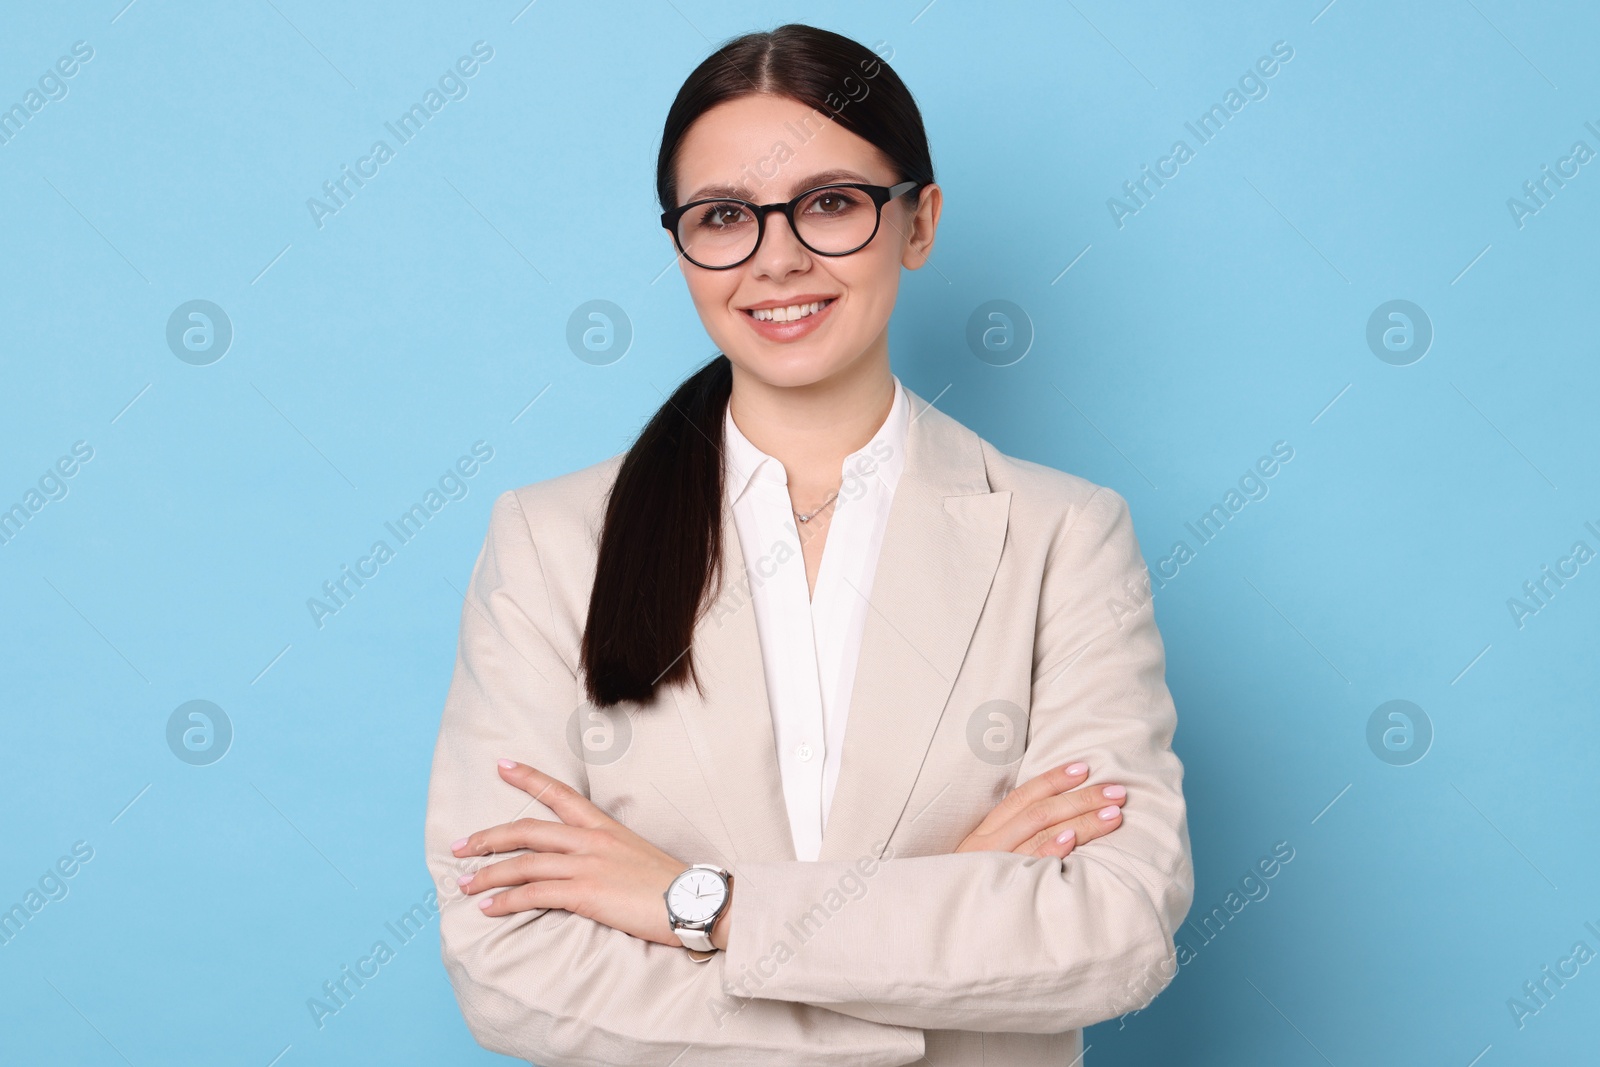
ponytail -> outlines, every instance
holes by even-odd
[[[724,416],[731,391],[733,366],[721,353],[680,385],[650,420],[622,462],[608,498],[581,653],[588,699],[599,708],[625,701],[648,703],[659,684],[673,685],[693,678],[698,688],[690,647],[700,608],[721,567],[722,463]]]

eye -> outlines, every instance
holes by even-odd
[[[744,206],[735,202],[719,201],[706,204],[695,212],[695,225],[697,229],[712,230],[723,229],[750,221]]]
[[[824,217],[835,217],[848,214],[859,208],[865,202],[854,190],[834,188],[819,191],[811,196],[805,203],[803,209],[807,214]]]

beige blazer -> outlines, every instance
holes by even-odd
[[[500,495],[462,607],[458,653],[434,756],[425,831],[426,862],[439,890],[443,959],[469,1028],[484,1047],[550,1067],[828,1064],[1067,1067],[1082,1053],[1081,1027],[1145,1006],[1178,970],[1173,934],[1192,904],[1193,880],[1180,761],[1170,749],[1176,721],[1144,566],[1124,498],[1080,477],[1006,455],[913,393],[905,470],[895,495],[873,586],[835,796],[817,862],[794,859],[748,582],[782,564],[768,557],[748,567],[725,502],[723,592],[696,625],[693,650],[707,690],[663,689],[652,703],[597,711],[584,700],[577,667],[604,503],[622,456]],[[488,918],[456,886],[456,876],[484,864],[450,855],[455,838],[520,816],[555,820],[554,812],[501,781],[493,765],[502,756],[521,760],[579,789],[612,816],[683,862],[714,862],[734,872],[729,948],[706,963],[561,909]],[[1090,783],[1127,785],[1123,825],[1060,859],[952,851],[1015,784],[1075,758],[1090,763]]]

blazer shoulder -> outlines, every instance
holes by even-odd
[[[1113,512],[1127,507],[1125,499],[1113,489],[1073,473],[1003,453],[990,442],[979,437],[991,491],[1011,491],[1013,513],[1038,523],[1056,525],[1070,522],[1083,512],[1092,500],[1097,500],[1097,507],[1109,506]]]
[[[579,469],[506,490],[500,499],[513,498],[527,520],[530,534],[538,543],[563,544],[586,540],[597,544],[608,496],[627,452],[623,452]]]

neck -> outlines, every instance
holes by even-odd
[[[836,376],[804,386],[776,386],[763,382],[734,365],[729,409],[738,428],[757,448],[779,460],[788,475],[790,494],[800,509],[810,510],[839,488],[842,464],[847,456],[867,445],[886,419],[894,400],[894,386],[885,346],[880,358],[863,358]]]

